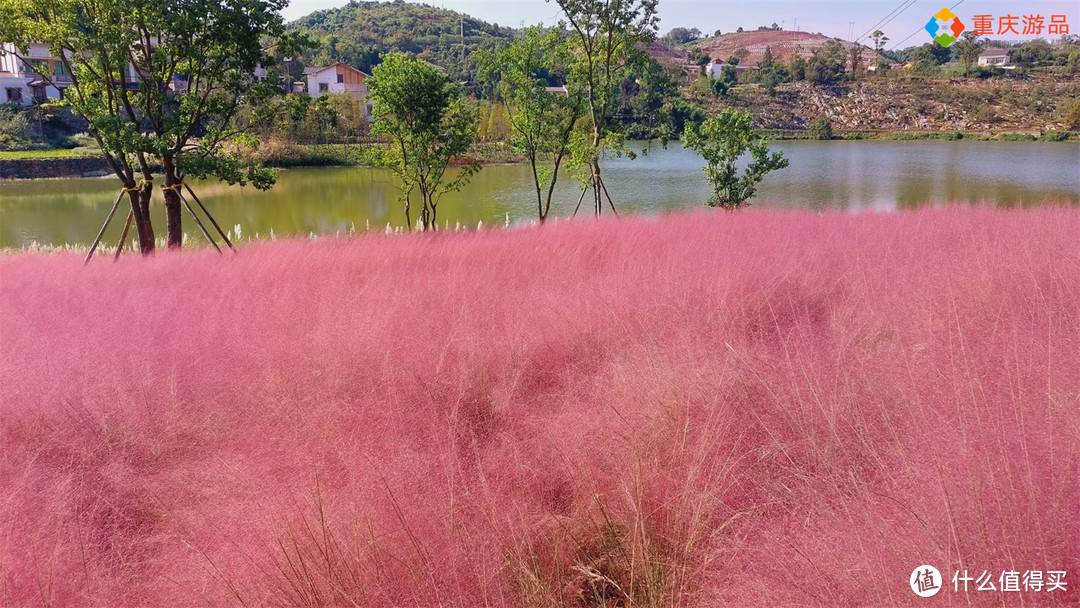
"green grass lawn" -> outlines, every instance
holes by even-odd
[[[68,149],[32,150],[14,151],[8,151],[0,150],[0,160],[16,160],[35,159],[58,158],[72,158],[94,156],[99,153],[96,149],[79,147],[80,148]]]

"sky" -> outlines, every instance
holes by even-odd
[[[955,7],[954,12],[970,29],[972,15],[992,15],[996,39],[1028,39],[1036,36],[997,35],[1001,16],[1043,15],[1045,24],[1049,25],[1051,15],[1065,15],[1071,34],[1080,34],[1080,0],[958,0],[927,0],[748,0],[659,0],[662,34],[675,27],[697,28],[709,35],[718,29],[728,33],[739,28],[752,29],[775,22],[784,29],[818,32],[843,39],[858,38],[880,28],[891,40],[886,49],[908,38],[900,48],[922,44],[930,39],[922,29],[933,14],[944,7]],[[513,27],[541,22],[552,24],[559,20],[560,14],[556,3],[543,0],[429,0],[422,3],[462,12],[482,20]],[[283,14],[289,19],[295,19],[317,10],[345,5],[344,0],[293,0]],[[873,27],[897,8],[906,7],[888,23]],[[1018,31],[1022,32],[1022,21],[1018,20]]]

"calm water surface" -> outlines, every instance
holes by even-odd
[[[1009,142],[863,142],[781,142],[774,145],[791,160],[790,168],[767,176],[753,202],[760,207],[859,210],[890,210],[950,202],[1010,206],[1058,203],[1080,205],[1080,144]],[[196,189],[223,227],[241,226],[244,236],[334,233],[405,224],[391,176],[384,170],[367,168],[283,170],[277,185],[269,193],[212,183],[197,184]],[[0,248],[22,247],[32,242],[47,244],[89,243],[93,239],[119,188],[114,178],[0,181]],[[655,213],[700,207],[709,196],[699,156],[675,143],[666,150],[654,143],[637,160],[613,159],[605,164],[606,183],[621,213]],[[508,213],[511,223],[525,222],[537,216],[528,165],[486,166],[463,192],[447,195],[439,207],[439,224],[503,224]],[[554,215],[570,216],[581,191],[566,177],[553,205]],[[116,242],[126,213],[122,207],[106,236],[106,242]],[[164,234],[164,216],[157,197],[155,225],[160,237]],[[185,225],[190,238],[201,238],[195,226]]]

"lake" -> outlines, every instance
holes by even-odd
[[[1080,205],[1080,144],[1025,142],[897,142],[877,141],[821,142],[801,141],[774,143],[790,159],[791,167],[766,177],[752,203],[760,207],[886,211],[947,202],[1017,206],[1057,203]],[[330,168],[283,170],[277,185],[268,192],[213,183],[195,184],[196,190],[223,227],[241,226],[244,238],[273,233],[279,236],[336,233],[405,224],[392,178],[386,170],[369,168]],[[53,245],[90,243],[120,188],[114,177],[0,182],[0,248],[19,248],[34,242]],[[665,149],[658,144],[635,144],[635,148],[648,152],[635,159],[612,158],[604,164],[606,183],[620,213],[657,213],[701,207],[709,195],[699,156],[675,143]],[[439,225],[502,225],[508,217],[516,225],[536,218],[536,205],[529,167],[523,164],[486,166],[462,192],[447,195],[439,206]],[[553,216],[570,216],[581,192],[577,185],[565,176],[552,208]],[[126,212],[123,204],[104,240],[112,245],[117,241]],[[159,237],[164,235],[164,216],[159,191],[155,195],[155,228]],[[202,238],[185,213],[185,227],[191,239]],[[586,200],[580,214],[591,213]]]

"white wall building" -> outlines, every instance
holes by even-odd
[[[39,43],[31,44],[26,55],[20,58],[14,45],[10,43],[0,43],[0,103],[10,103],[26,106],[38,102],[61,98],[64,90],[71,82],[64,63],[51,55],[47,46]],[[40,74],[48,75],[49,79],[43,78]]]
[[[356,101],[366,101],[370,94],[366,81],[369,75],[348,65],[339,62],[331,65],[305,68],[304,72],[307,82],[307,91],[310,97],[316,98],[322,95],[345,93],[349,94]]]
[[[0,104],[11,103],[27,106],[49,100],[62,98],[64,89],[71,85],[71,79],[63,62],[51,55],[46,44],[33,43],[29,46],[27,55],[21,57],[13,43],[0,43]],[[133,65],[129,63],[126,71],[127,87],[135,87],[143,79]],[[176,75],[169,87],[175,92],[182,93],[187,91],[187,80],[181,75]],[[253,78],[257,81],[264,81],[268,76],[267,70],[260,63],[254,70]]]
[[[979,55],[978,62],[978,66],[996,66],[1000,67],[1010,65],[1011,63],[1011,51],[1006,49],[989,49],[984,51]]]
[[[343,63],[339,62],[331,65],[305,68],[304,72],[307,82],[307,92],[310,97],[317,98],[323,95],[347,93],[352,99],[362,103],[366,114],[366,118],[369,122],[373,120],[370,90],[366,83],[366,79],[371,77],[362,71]]]

